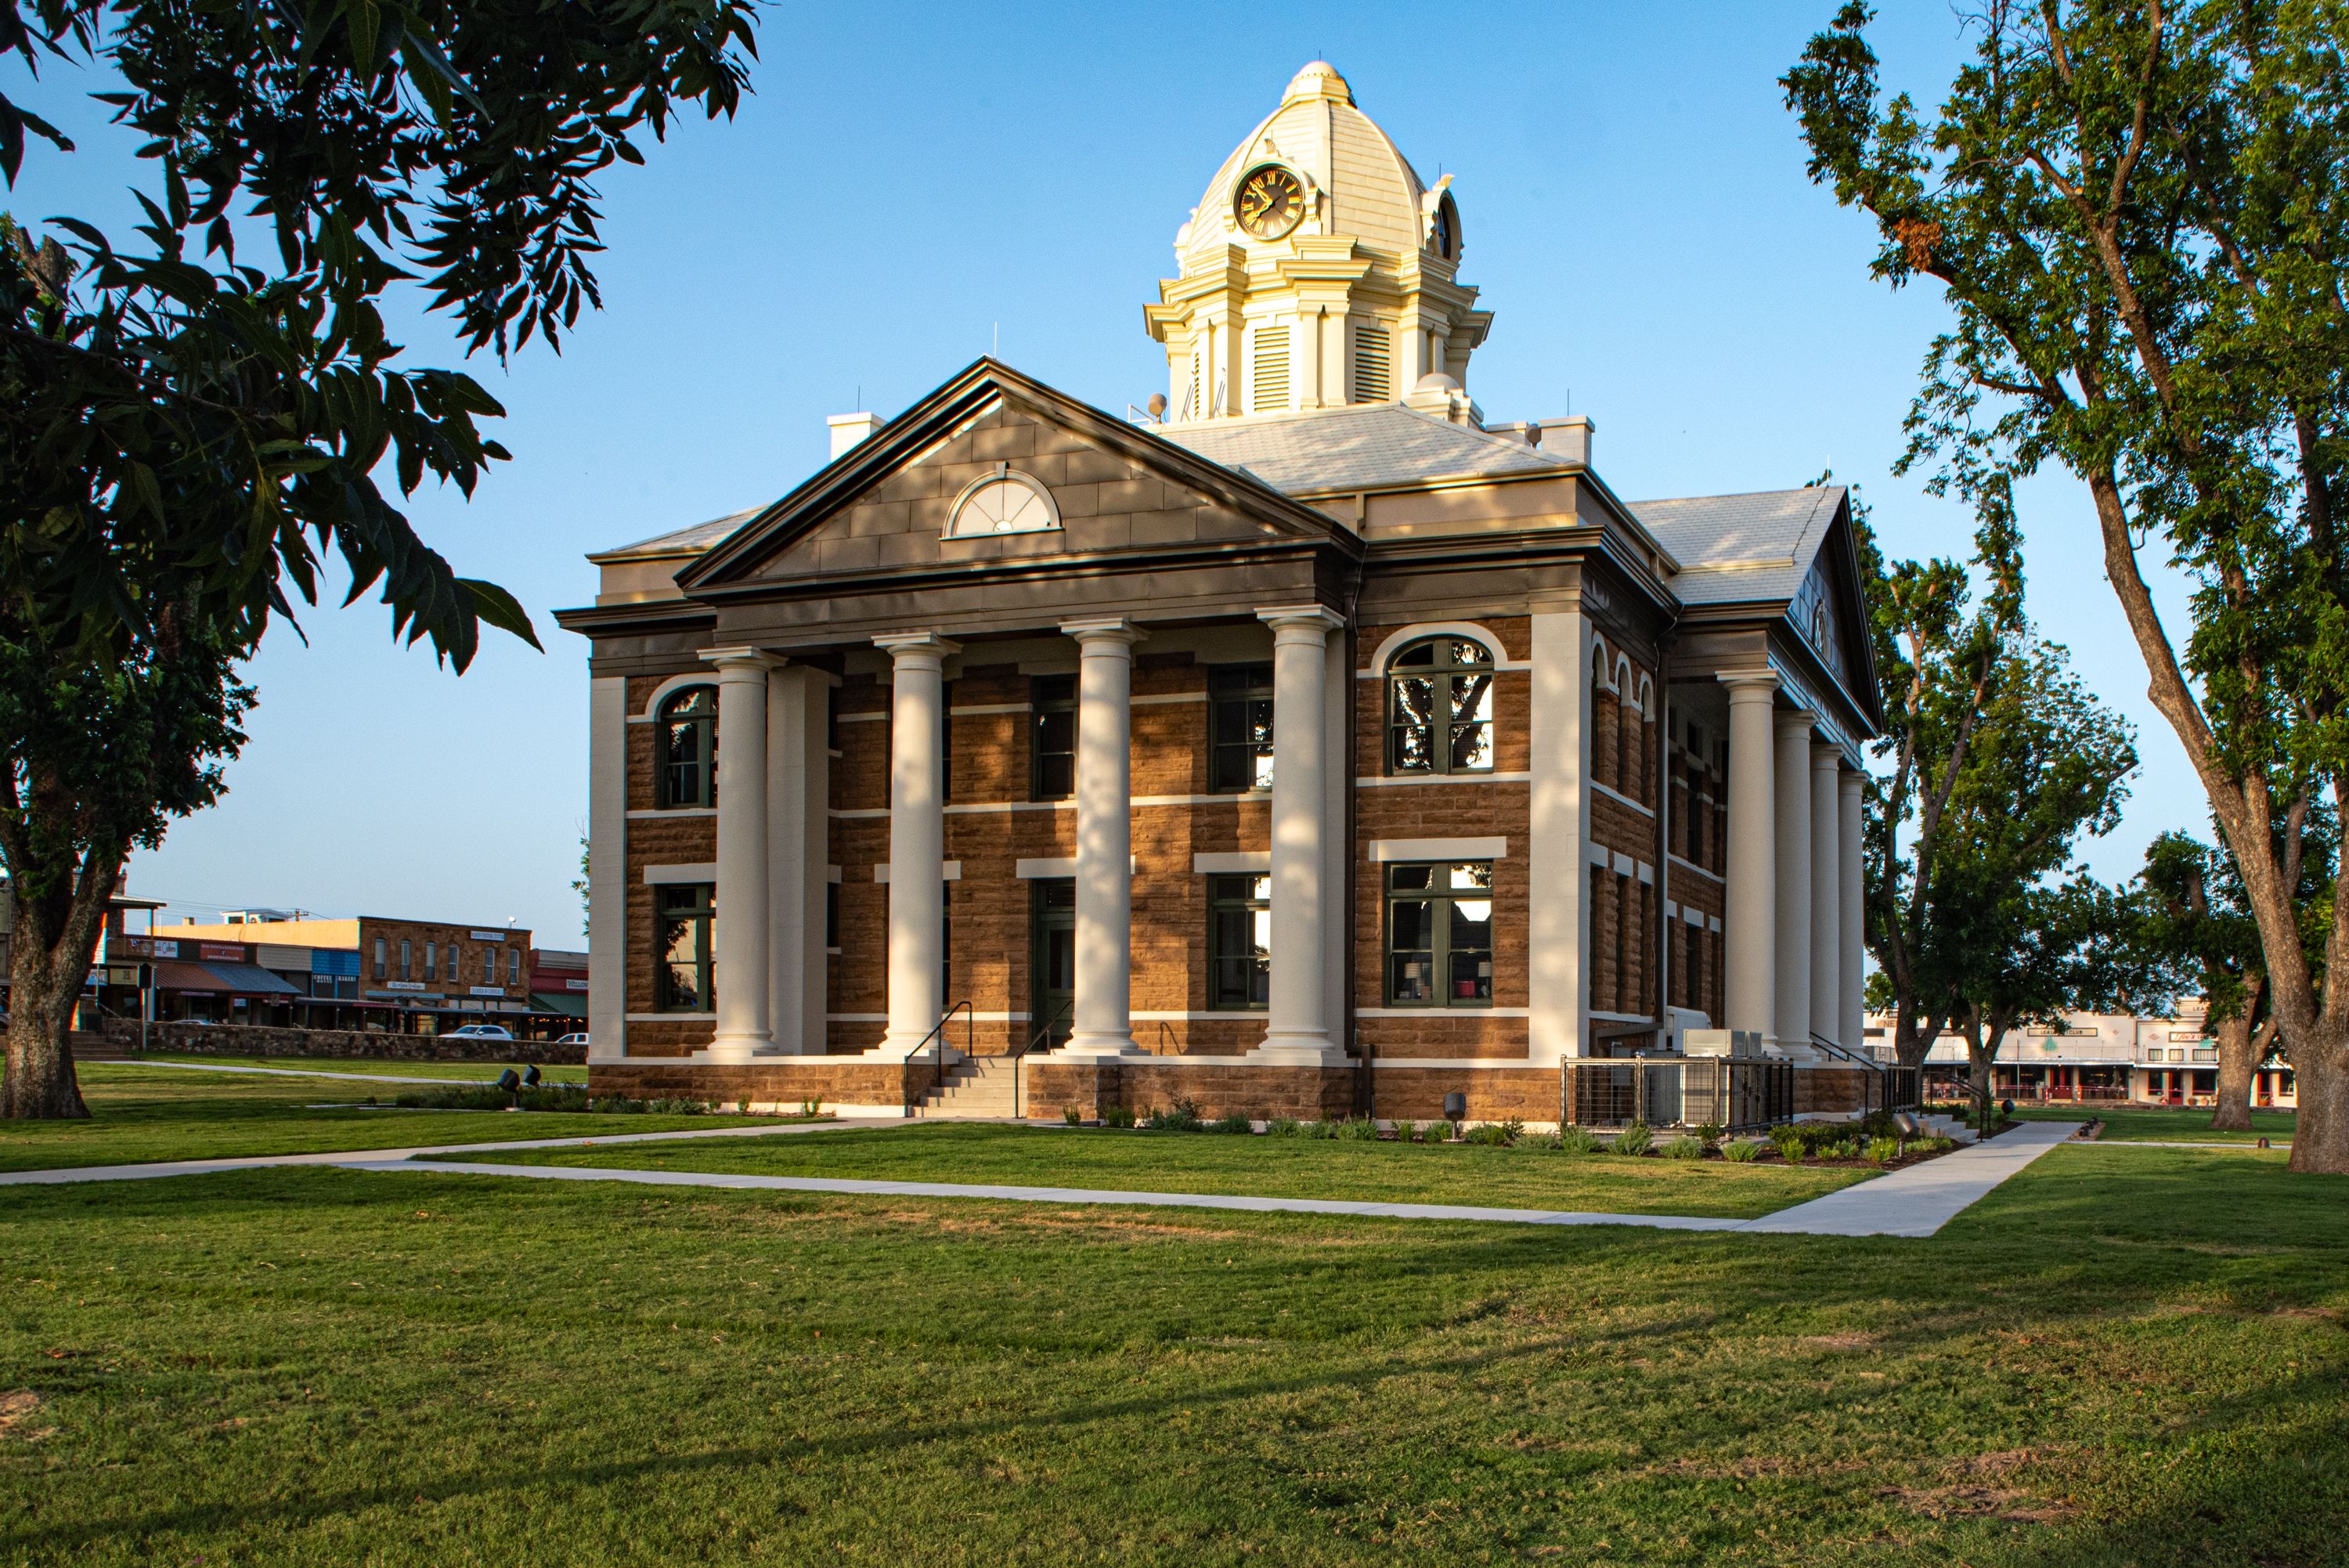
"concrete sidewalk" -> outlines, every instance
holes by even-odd
[[[496,1078],[425,1077],[335,1071],[324,1069],[264,1068],[239,1065],[145,1059],[103,1062],[104,1067],[197,1071],[242,1075],[296,1077],[359,1082],[452,1087],[494,1086]],[[527,1064],[512,1064],[517,1069]]]
[[[429,1165],[404,1166],[405,1161],[433,1155],[551,1148],[587,1147],[688,1140],[764,1137],[823,1131],[839,1128],[867,1128],[905,1125],[905,1118],[799,1122],[770,1127],[745,1127],[470,1142],[455,1144],[210,1159],[105,1166],[65,1167],[0,1173],[0,1186],[67,1184],[88,1181],[156,1179],[271,1167],[323,1165],[367,1169],[396,1167],[429,1170]],[[511,1167],[512,1171],[528,1172],[533,1167]]]
[[[1930,1236],[1958,1214],[2075,1132],[2080,1123],[2033,1122],[2018,1126],[1985,1142],[1852,1186],[1750,1222],[1743,1228],[1754,1232],[1857,1236],[1862,1235]]]

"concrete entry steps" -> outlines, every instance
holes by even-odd
[[[966,1057],[949,1069],[945,1084],[927,1092],[910,1112],[915,1118],[936,1119],[1008,1119],[1015,1115],[1017,1059],[1000,1057]]]

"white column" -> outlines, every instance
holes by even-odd
[[[1730,699],[1723,975],[1724,1026],[1766,1036],[1775,1033],[1776,859],[1775,830],[1773,703],[1779,683],[1774,673],[1722,674]]]
[[[702,655],[718,672],[717,872],[714,896],[715,938],[712,985],[718,1016],[709,1057],[715,1061],[744,1061],[771,1047],[768,727],[769,675],[780,661],[752,647],[708,651]]]
[[[887,1026],[877,1055],[902,1059],[920,1047],[940,1021],[943,1009],[944,831],[940,742],[944,659],[960,645],[933,633],[884,635],[874,640],[892,656],[890,857],[887,939]]]
[[[1077,849],[1075,871],[1074,994],[1071,1035],[1061,1057],[1099,1057],[1138,1054],[1131,1031],[1131,671],[1133,645],[1143,635],[1123,618],[1064,623],[1061,629],[1080,643],[1080,663],[1076,759]]]
[[[822,1054],[826,1048],[827,956],[824,943],[829,828],[828,696],[833,677],[820,669],[795,665],[777,671],[769,688],[769,882],[771,915],[771,1024],[778,1054]]]
[[[589,1002],[590,1061],[618,1061],[626,1058],[626,1003],[627,971],[626,839],[627,772],[626,678],[621,676],[593,676],[590,690],[590,830],[588,856],[590,992]]]
[[[1343,624],[1331,611],[1309,605],[1258,613],[1274,630],[1274,757],[1270,833],[1270,957],[1268,1028],[1264,1043],[1251,1055],[1303,1065],[1340,1065],[1345,1060],[1342,1048],[1332,1040],[1324,1006],[1329,951],[1324,923],[1326,727],[1324,711],[1329,634]]]
[[[1847,1048],[1865,1051],[1864,985],[1866,954],[1864,916],[1863,775],[1848,769],[1838,777],[1839,828],[1838,882],[1839,906],[1838,1038]]]
[[[1812,747],[1809,800],[1811,815],[1809,1027],[1814,1034],[1857,1050],[1858,1041],[1844,1039],[1841,1023],[1842,923],[1840,863],[1840,824],[1837,780],[1841,760],[1840,748],[1820,743]]]
[[[1591,745],[1588,658],[1591,638],[1588,622],[1576,599],[1564,612],[1537,609],[1531,617],[1530,780],[1528,833],[1528,1029],[1531,1061],[1547,1067],[1584,1053],[1589,1008],[1588,817]]]
[[[1781,1045],[1807,1048],[1810,1031],[1811,809],[1809,753],[1812,719],[1806,712],[1776,714],[1774,776],[1776,953],[1773,1035]]]

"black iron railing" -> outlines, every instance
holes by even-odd
[[[1791,1063],[1771,1059],[1739,1057],[1641,1057],[1624,1059],[1577,1059],[1563,1067],[1562,1120],[1588,1127],[1623,1126],[1634,1122],[1658,1127],[1713,1125],[1734,1132],[1791,1120],[1794,1115],[1794,1068]]]
[[[958,1011],[965,1016],[966,1030],[965,1057],[970,1056],[975,1018],[972,1001],[966,999],[950,1006],[930,1031],[907,1056],[908,1066],[920,1059],[925,1050],[931,1051],[936,1070],[932,1093],[943,1091],[948,1068],[945,1034],[946,1027]],[[915,1107],[909,1090],[905,1101],[906,1113],[910,1116]]]

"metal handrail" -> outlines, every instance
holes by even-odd
[[[1179,1054],[1179,1045],[1172,1032],[1170,1024],[1164,1020],[1157,1020],[1161,1033],[1162,1044],[1169,1048],[1166,1054]]]
[[[957,1012],[964,1012],[966,1018],[966,1057],[969,1057],[975,1022],[974,1004],[968,998],[950,1006],[942,1015],[938,1022],[907,1055],[906,1060],[910,1063],[918,1058],[923,1051],[935,1041],[937,1047],[936,1059],[937,1069],[934,1090],[942,1091],[945,1086],[946,1072],[944,1031]],[[907,1109],[910,1113],[912,1107],[909,1099]]]
[[[1020,1104],[1022,1090],[1021,1059],[1050,1037],[1052,1027],[1064,1014],[1072,1012],[1073,997],[1050,1014],[1038,1031],[1024,1043],[1005,1055],[1011,1064],[1013,1092],[1013,1120],[1020,1120]]]

